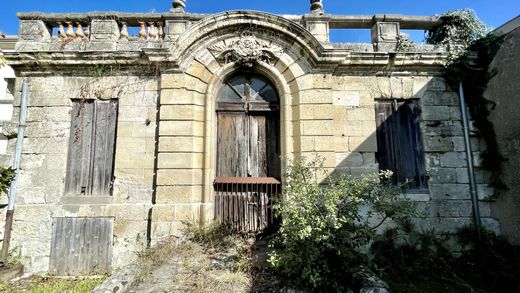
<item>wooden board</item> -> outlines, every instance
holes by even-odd
[[[112,256],[113,218],[61,218],[53,218],[50,259],[50,272],[59,276],[93,274],[101,274],[110,273]]]
[[[113,100],[78,100],[73,102],[73,111],[70,134],[66,176],[65,193],[73,195],[109,195],[111,191],[114,158],[117,116],[117,101]]]
[[[91,169],[92,179],[92,190],[91,194],[98,195],[107,195],[111,193],[112,177],[112,173],[114,161],[115,137],[117,114],[117,101],[99,101],[95,104],[96,108],[94,120],[96,125],[95,129],[93,147],[93,156]]]
[[[377,129],[377,138],[378,146],[377,159],[381,170],[391,170],[395,173],[393,179],[394,183],[402,183],[407,182],[407,188],[420,191],[428,189],[427,180],[425,169],[420,128],[419,111],[417,101],[413,100],[402,101],[390,100],[379,101],[375,104]]]

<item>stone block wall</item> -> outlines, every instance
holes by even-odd
[[[23,144],[17,194],[11,249],[18,253],[30,272],[44,272],[48,270],[51,240],[52,222],[53,217],[114,217],[113,267],[118,267],[135,258],[135,252],[142,251],[146,246],[146,238],[147,224],[153,189],[156,134],[157,103],[159,95],[159,79],[155,77],[146,77],[129,75],[96,77],[75,77],[55,75],[51,76],[28,78],[30,84],[29,88],[26,135]],[[117,99],[119,103],[118,111],[113,192],[111,196],[102,197],[82,196],[68,196],[64,194],[64,186],[71,121],[72,100],[80,97],[91,99]],[[17,81],[13,122],[10,126],[10,132],[16,132],[19,112],[21,77]],[[3,159],[3,165],[11,166],[16,138],[9,140],[9,152]]]
[[[490,69],[497,72],[489,82],[484,97],[494,102],[495,106],[489,117],[494,127],[499,151],[506,159],[503,163],[503,172],[501,178],[507,188],[499,191],[496,202],[492,205],[492,214],[500,220],[500,226],[503,232],[513,243],[520,245],[520,198],[518,190],[520,183],[520,126],[518,122],[520,118],[520,113],[517,106],[520,87],[518,80],[518,75],[520,71],[520,61],[518,57],[520,53],[520,27],[519,18],[509,23],[511,30],[504,36],[504,40],[494,59],[490,65]]]
[[[441,232],[454,230],[471,222],[471,206],[461,121],[457,94],[449,90],[439,73],[447,52],[391,52],[335,49],[326,40],[326,23],[306,23],[314,29],[315,35],[296,23],[282,17],[255,12],[238,11],[214,15],[192,23],[184,19],[181,31],[166,31],[167,38],[125,39],[124,29],[114,20],[96,20],[92,22],[95,36],[67,42],[51,36],[44,21],[27,19],[22,26],[23,33],[16,52],[9,56],[18,71],[30,81],[28,120],[21,164],[12,248],[20,250],[20,255],[29,272],[48,271],[53,217],[112,217],[114,222],[112,267],[117,268],[135,259],[137,252],[169,236],[181,234],[185,222],[205,222],[213,219],[213,183],[216,167],[217,126],[215,107],[216,94],[226,79],[236,73],[252,71],[270,80],[280,95],[280,132],[281,152],[284,159],[321,155],[328,174],[345,173],[355,175],[378,172],[376,127],[374,103],[376,99],[418,99],[421,107],[421,127],[427,173],[429,177],[429,193],[405,195],[427,214],[420,222],[423,227]],[[72,99],[81,97],[92,99],[119,99],[117,122],[113,194],[105,197],[68,196],[64,194],[68,146],[71,123]],[[479,169],[479,154],[483,147],[476,136],[472,138],[479,191],[483,201],[494,192],[487,184],[489,174]],[[489,203],[481,201],[481,212],[485,224],[498,231],[497,221],[491,217]],[[22,78],[18,78],[13,121],[17,121]],[[11,139],[4,165],[10,165],[16,139]],[[5,131],[16,133],[16,122]],[[251,64],[252,68],[241,68],[240,64]]]
[[[295,102],[297,130],[294,137],[300,141],[295,148],[295,155],[312,155],[316,153],[324,159],[324,164],[330,174],[347,173],[357,177],[362,174],[378,172],[379,166],[376,160],[377,145],[374,103],[376,99],[417,99],[421,108],[421,127],[423,148],[429,187],[429,192],[425,194],[407,194],[406,197],[413,201],[418,208],[423,211],[426,218],[418,221],[421,227],[442,232],[453,232],[461,227],[472,223],[472,207],[470,198],[468,172],[458,94],[449,89],[441,77],[418,73],[399,76],[359,76],[348,74],[307,74],[294,80],[303,88],[299,92],[299,101]],[[497,219],[491,216],[490,207],[495,190],[489,186],[489,173],[481,168],[479,153],[485,148],[474,132],[471,138],[482,222],[490,229],[500,233]]]

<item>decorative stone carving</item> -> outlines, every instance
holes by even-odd
[[[228,44],[224,41],[210,47],[209,49],[216,59],[224,63],[236,62],[240,66],[249,68],[261,61],[272,65],[274,60],[282,54],[284,50],[283,48],[267,41],[259,39],[248,28],[240,34],[240,38]]]
[[[311,8],[311,13],[314,14],[323,14],[324,10],[324,9],[323,5],[322,0],[310,0]]]
[[[186,4],[186,0],[173,0],[172,5],[173,9],[171,10],[174,12],[179,12],[183,13],[185,12]]]

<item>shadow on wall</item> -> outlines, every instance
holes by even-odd
[[[408,182],[406,196],[420,210],[424,211],[425,217],[416,220],[418,228],[428,230],[433,229],[439,233],[452,232],[463,226],[472,224],[472,205],[470,197],[468,172],[458,94],[448,89],[442,78],[433,78],[416,92],[408,96],[390,95],[372,96],[373,103],[354,107],[335,106],[335,110],[346,116],[346,120],[334,121],[335,132],[334,141],[334,152],[325,154],[325,167],[335,166],[330,172],[332,177],[345,173],[356,176],[388,169],[394,172],[393,182]],[[471,139],[479,198],[479,203],[483,225],[496,232],[500,231],[498,221],[490,216],[490,199],[494,194],[494,189],[488,186],[489,174],[480,168],[480,151],[484,149],[473,128]]]

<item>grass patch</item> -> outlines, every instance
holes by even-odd
[[[236,234],[229,225],[221,225],[214,223],[202,227],[195,224],[188,224],[185,231],[186,241],[181,243],[177,238],[171,238],[158,244],[154,247],[141,253],[139,261],[143,266],[138,276],[138,283],[133,286],[133,290],[144,288],[169,291],[190,292],[263,292],[266,290],[255,290],[255,285],[258,278],[252,276],[258,272],[255,253],[256,249],[257,236],[253,234]],[[149,287],[158,284],[159,282],[161,287]]]
[[[60,278],[49,276],[34,276],[29,278],[20,280],[14,283],[4,282],[0,282],[0,292],[20,292],[43,293],[53,293],[57,292],[64,293],[83,293],[92,292],[92,290],[106,279],[106,276],[101,277],[81,278]]]

